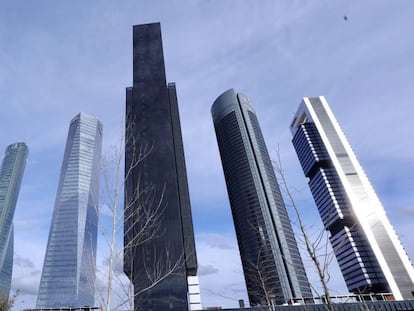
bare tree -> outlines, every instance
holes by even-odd
[[[316,235],[311,234],[304,223],[292,192],[292,188],[289,186],[284,169],[283,170],[279,149],[277,147],[276,154],[276,161],[273,161],[276,174],[281,188],[287,198],[289,204],[292,208],[295,214],[300,234],[300,239],[304,244],[306,251],[312,262],[317,272],[319,280],[323,290],[323,301],[328,311],[334,311],[334,307],[328,285],[330,279],[329,266],[333,258],[333,253],[329,249],[328,233],[324,229],[320,230]],[[317,292],[314,286],[311,285],[314,291]]]
[[[122,277],[121,273],[117,273],[116,269],[116,265],[122,263],[122,259],[123,249],[116,244],[119,243],[118,232],[122,232],[121,224],[123,223],[123,219],[122,214],[119,210],[122,201],[123,181],[122,170],[124,150],[123,139],[119,146],[112,145],[109,151],[102,156],[101,167],[103,184],[101,187],[101,198],[104,198],[104,204],[100,206],[100,214],[106,214],[110,216],[111,224],[103,224],[102,219],[100,222],[100,231],[108,247],[107,270],[103,273],[106,280],[98,292],[99,298],[104,305],[104,309],[108,311],[112,310],[112,303],[114,291],[114,281],[119,283],[119,288],[124,290],[125,286],[129,288],[129,284]],[[121,295],[116,292],[117,296]],[[105,293],[101,292],[105,289]]]
[[[277,292],[275,275],[269,273],[269,267],[275,264],[271,257],[266,254],[267,247],[263,244],[257,255],[256,260],[248,260],[247,268],[245,272],[247,277],[252,283],[256,284],[255,289],[251,287],[249,289],[249,295],[253,294],[255,296],[260,299],[262,307],[266,308],[270,311],[273,310],[273,307],[277,301],[278,301],[283,297],[276,297],[275,293]],[[264,243],[267,241],[263,241]]]
[[[11,297],[7,297],[3,292],[0,292],[0,311],[8,311],[12,309],[20,292],[21,291],[17,290],[16,291]]]
[[[125,146],[123,138],[119,145],[111,146],[110,150],[102,157],[102,196],[104,203],[100,206],[101,212],[110,216],[110,223],[104,224],[100,221],[100,228],[108,249],[105,271],[100,271],[104,276],[105,280],[100,279],[100,288],[97,292],[105,311],[124,309],[133,309],[134,298],[141,295],[145,297],[145,293],[172,274],[177,273],[184,262],[184,254],[178,258],[169,258],[157,253],[156,248],[146,247],[144,252],[151,252],[153,258],[160,258],[149,265],[142,261],[145,277],[148,281],[139,289],[133,287],[132,282],[126,278],[124,271],[133,276],[134,248],[161,237],[164,233],[160,223],[167,204],[164,195],[166,186],[159,190],[152,184],[145,184],[139,181],[133,188],[127,185],[130,176],[138,166],[145,164],[145,160],[153,150],[153,144],[142,144],[138,147],[136,143],[129,144],[133,150],[128,150],[129,162],[124,170]],[[120,237],[125,235],[129,237],[125,246]],[[129,224],[125,227],[130,231],[123,232],[124,223]],[[134,139],[131,134],[127,139]],[[127,134],[133,132],[127,130]]]

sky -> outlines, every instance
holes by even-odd
[[[412,121],[414,90],[412,86],[414,68],[413,1],[397,1],[259,0],[255,1],[207,0],[98,1],[4,0],[0,4],[0,153],[10,144],[19,141],[27,142],[30,152],[15,214],[15,246],[12,288],[21,290],[15,309],[34,307],[44,256],[69,123],[74,116],[81,111],[97,116],[104,125],[103,153],[110,152],[110,145],[119,145],[123,129],[125,102],[125,88],[132,85],[132,25],[154,22],[161,22],[167,81],[176,83],[191,199],[198,260],[202,303],[206,306],[237,307],[239,298],[247,300],[246,292],[230,208],[210,111],[211,105],[220,94],[230,88],[248,95],[256,111],[271,157],[276,158],[278,149],[286,174],[307,227],[317,231],[322,229],[322,224],[292,145],[289,125],[303,96],[324,95],[376,191],[409,256],[414,259],[414,241],[410,235],[414,213],[414,157]],[[345,285],[333,261],[330,288],[334,294],[346,294]],[[303,256],[309,279],[317,287],[317,278],[310,262]],[[98,252],[98,268],[105,269],[107,255],[101,247]],[[108,216],[103,213],[101,219],[104,224]]]

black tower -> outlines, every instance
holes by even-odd
[[[126,94],[126,141],[125,172],[126,183],[125,188],[124,225],[124,271],[134,284],[134,300],[135,310],[188,310],[187,291],[187,276],[196,275],[197,265],[193,228],[180,124],[175,84],[166,82],[160,23],[137,25],[133,27],[133,86],[128,88]]]

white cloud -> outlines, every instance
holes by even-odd
[[[247,301],[247,293],[243,276],[238,248],[234,246],[237,244],[234,236],[218,234],[219,233],[212,233],[208,234],[196,235],[197,243],[197,254],[200,268],[199,272],[201,293],[201,297],[203,306],[221,306],[225,308],[237,307],[239,298]]]
[[[23,277],[23,275],[16,277],[13,278],[13,289],[18,290],[20,291],[21,295],[33,295],[33,296],[37,295],[41,272],[38,270],[34,270],[28,273],[26,273]]]
[[[34,264],[30,259],[31,258],[25,258],[18,255],[15,255],[14,258],[14,265],[24,268],[34,268],[35,265]]]
[[[203,265],[199,265],[198,268],[198,276],[202,276],[214,274],[218,273],[220,271],[217,268],[210,264],[205,266]]]
[[[221,234],[215,233],[202,233],[197,235],[197,240],[208,245],[213,248],[216,248],[224,250],[230,249],[234,249],[234,241],[230,241],[228,237]]]

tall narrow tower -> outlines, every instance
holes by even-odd
[[[99,182],[102,134],[102,126],[99,120],[92,116],[81,113],[72,119],[69,129],[53,214],[51,224],[37,300],[37,308],[46,308],[94,306],[95,273],[97,237]]]
[[[412,299],[414,295],[414,269],[394,230],[387,217],[383,207],[344,135],[325,98],[321,96],[314,98],[305,97],[299,107],[290,127],[293,137],[293,143],[304,172],[309,179],[309,185],[325,227],[330,233],[330,240],[338,262],[349,291],[356,293],[381,292],[391,292],[396,299]]]
[[[126,94],[126,143],[125,174],[126,180],[124,218],[124,270],[134,284],[134,300],[135,310],[189,310],[187,277],[196,275],[197,265],[194,237],[181,131],[175,84],[166,82],[160,23],[133,26],[133,86],[128,88]]]
[[[19,142],[8,146],[3,157],[0,173],[0,293],[8,298],[10,291],[12,273],[13,259],[13,247],[14,243],[13,230],[13,219],[17,201],[28,154],[28,149],[25,143]]]
[[[230,89],[217,98],[211,109],[231,206],[248,293],[251,305],[268,305],[272,303],[283,303],[293,298],[306,297],[312,296],[308,281],[288,215],[254,109],[247,97]]]

